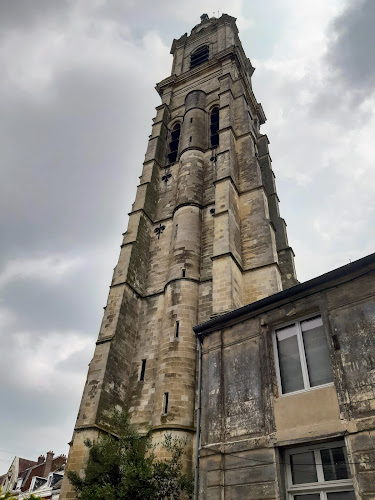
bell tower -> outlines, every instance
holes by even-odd
[[[186,438],[192,453],[196,422],[197,348],[192,326],[211,318],[297,284],[292,250],[288,244],[285,221],[280,217],[274,176],[268,149],[268,138],[260,133],[260,126],[267,120],[252,91],[251,78],[254,69],[243,51],[234,17],[224,14],[218,19],[202,15],[200,24],[172,44],[173,63],[171,75],[155,86],[162,100],[154,118],[140,181],[114,273],[94,355],[90,365],[71,445],[68,469],[81,470],[86,456],[84,438],[93,438],[107,428],[108,412],[114,407],[126,409],[140,430],[146,432],[150,427],[157,441],[167,432]],[[76,498],[68,481],[64,478],[61,499]]]

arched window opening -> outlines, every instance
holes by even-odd
[[[219,144],[219,136],[218,132],[219,128],[219,109],[220,108],[216,107],[212,109],[210,117],[210,141],[211,147],[217,147]]]
[[[208,60],[209,56],[209,47],[210,46],[206,45],[205,46],[198,48],[192,55],[191,53],[190,65],[190,69],[191,69],[203,63]]]
[[[177,158],[179,144],[180,134],[181,129],[179,123],[177,123],[173,128],[172,132],[171,133],[171,140],[169,144],[169,153],[168,155],[169,163],[173,163],[176,162]]]

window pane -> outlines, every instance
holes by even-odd
[[[303,379],[298,346],[296,331],[296,326],[292,324],[292,326],[276,331],[278,353],[282,390],[284,394],[304,389]]]
[[[290,458],[292,477],[293,484],[301,484],[306,483],[317,482],[317,476],[314,456],[314,452],[305,452],[291,455]]]
[[[348,491],[346,492],[341,492],[327,493],[327,499],[330,500],[356,500],[356,498],[354,492],[355,491]]]
[[[295,495],[294,498],[296,500],[320,500],[320,494],[318,493],[314,493],[316,494],[311,494]]]
[[[349,478],[348,468],[347,466],[343,447],[334,448],[326,449],[320,451],[322,462],[325,481],[345,479]]]
[[[317,317],[312,319],[301,322],[301,326],[305,350],[307,364],[310,383],[310,386],[313,387],[331,382],[333,380],[327,343],[321,318]]]

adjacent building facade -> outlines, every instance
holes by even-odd
[[[53,451],[48,451],[46,456],[40,455],[37,461],[32,461],[15,456],[6,474],[0,477],[0,485],[2,493],[11,492],[13,497],[22,499],[28,497],[32,494],[51,500],[56,500],[58,499],[65,466],[67,459],[65,455],[60,455],[55,457]]]
[[[194,327],[203,346],[202,425],[200,455],[200,499],[242,500],[279,498],[287,500],[369,500],[375,498],[375,253],[358,261]]]

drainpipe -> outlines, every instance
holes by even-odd
[[[198,500],[199,478],[199,454],[200,438],[201,416],[201,393],[202,371],[202,346],[203,340],[201,337],[197,337],[199,354],[199,359],[198,382],[198,396],[197,419],[196,444],[195,455],[195,463],[194,486],[194,500]]]

